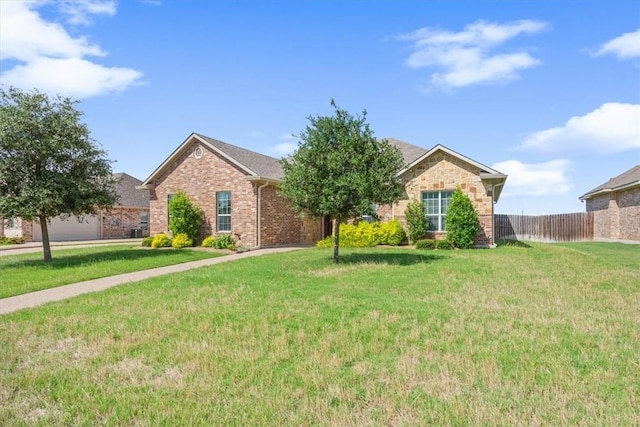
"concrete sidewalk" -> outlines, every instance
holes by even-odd
[[[87,293],[101,291],[121,284],[139,281],[149,278],[217,264],[265,254],[286,252],[294,250],[303,249],[303,247],[281,247],[261,249],[219,257],[156,268],[81,282],[12,297],[0,299],[0,315],[13,312],[21,309],[38,306],[46,303],[65,299]]]

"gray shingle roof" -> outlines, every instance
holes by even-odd
[[[125,173],[115,173],[112,177],[116,180],[115,187],[115,191],[119,198],[118,203],[117,201],[116,206],[149,208],[149,193],[144,191],[137,190],[136,186],[142,185],[142,181]]]
[[[407,165],[411,163],[429,151],[428,150],[405,142],[394,138],[385,138],[391,145],[395,146],[399,149],[403,156],[404,160]]]
[[[640,186],[640,164],[639,164],[617,176],[610,179],[604,183],[581,196],[580,199],[587,199],[599,193],[615,191],[619,189],[625,188],[635,184]]]
[[[258,176],[269,178],[280,179],[284,177],[283,169],[279,160],[275,158],[236,146],[196,133],[195,135],[202,139],[251,171]]]

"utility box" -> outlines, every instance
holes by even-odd
[[[140,229],[131,229],[131,238],[142,238],[142,230]]]

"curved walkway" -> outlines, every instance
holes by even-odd
[[[139,281],[149,278],[188,270],[249,257],[259,256],[264,254],[286,252],[304,248],[302,247],[279,247],[254,250],[220,257],[212,258],[145,270],[101,278],[57,287],[21,295],[0,299],[0,315],[20,310],[26,308],[38,306],[46,303],[65,299],[87,293],[101,291],[121,284]]]

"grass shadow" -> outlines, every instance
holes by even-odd
[[[125,260],[133,262],[152,258],[184,256],[190,250],[183,250],[179,251],[171,250],[148,250],[136,248],[130,249],[122,249],[111,251],[105,251],[91,252],[84,254],[79,254],[67,255],[59,253],[54,253],[51,262],[45,263],[42,258],[22,260],[20,259],[0,261],[0,265],[4,268],[11,267],[42,267],[50,269],[57,269],[78,267],[84,265],[98,263],[105,263]],[[193,259],[200,259],[198,256]]]
[[[526,248],[530,248],[532,247],[528,244],[524,242],[517,240],[503,239],[499,239],[496,243],[498,247],[517,247]]]
[[[444,258],[444,256],[432,253],[417,253],[391,252],[385,253],[386,252],[371,253],[349,253],[339,256],[339,264],[349,264],[372,263],[396,265],[405,266],[432,262]]]

